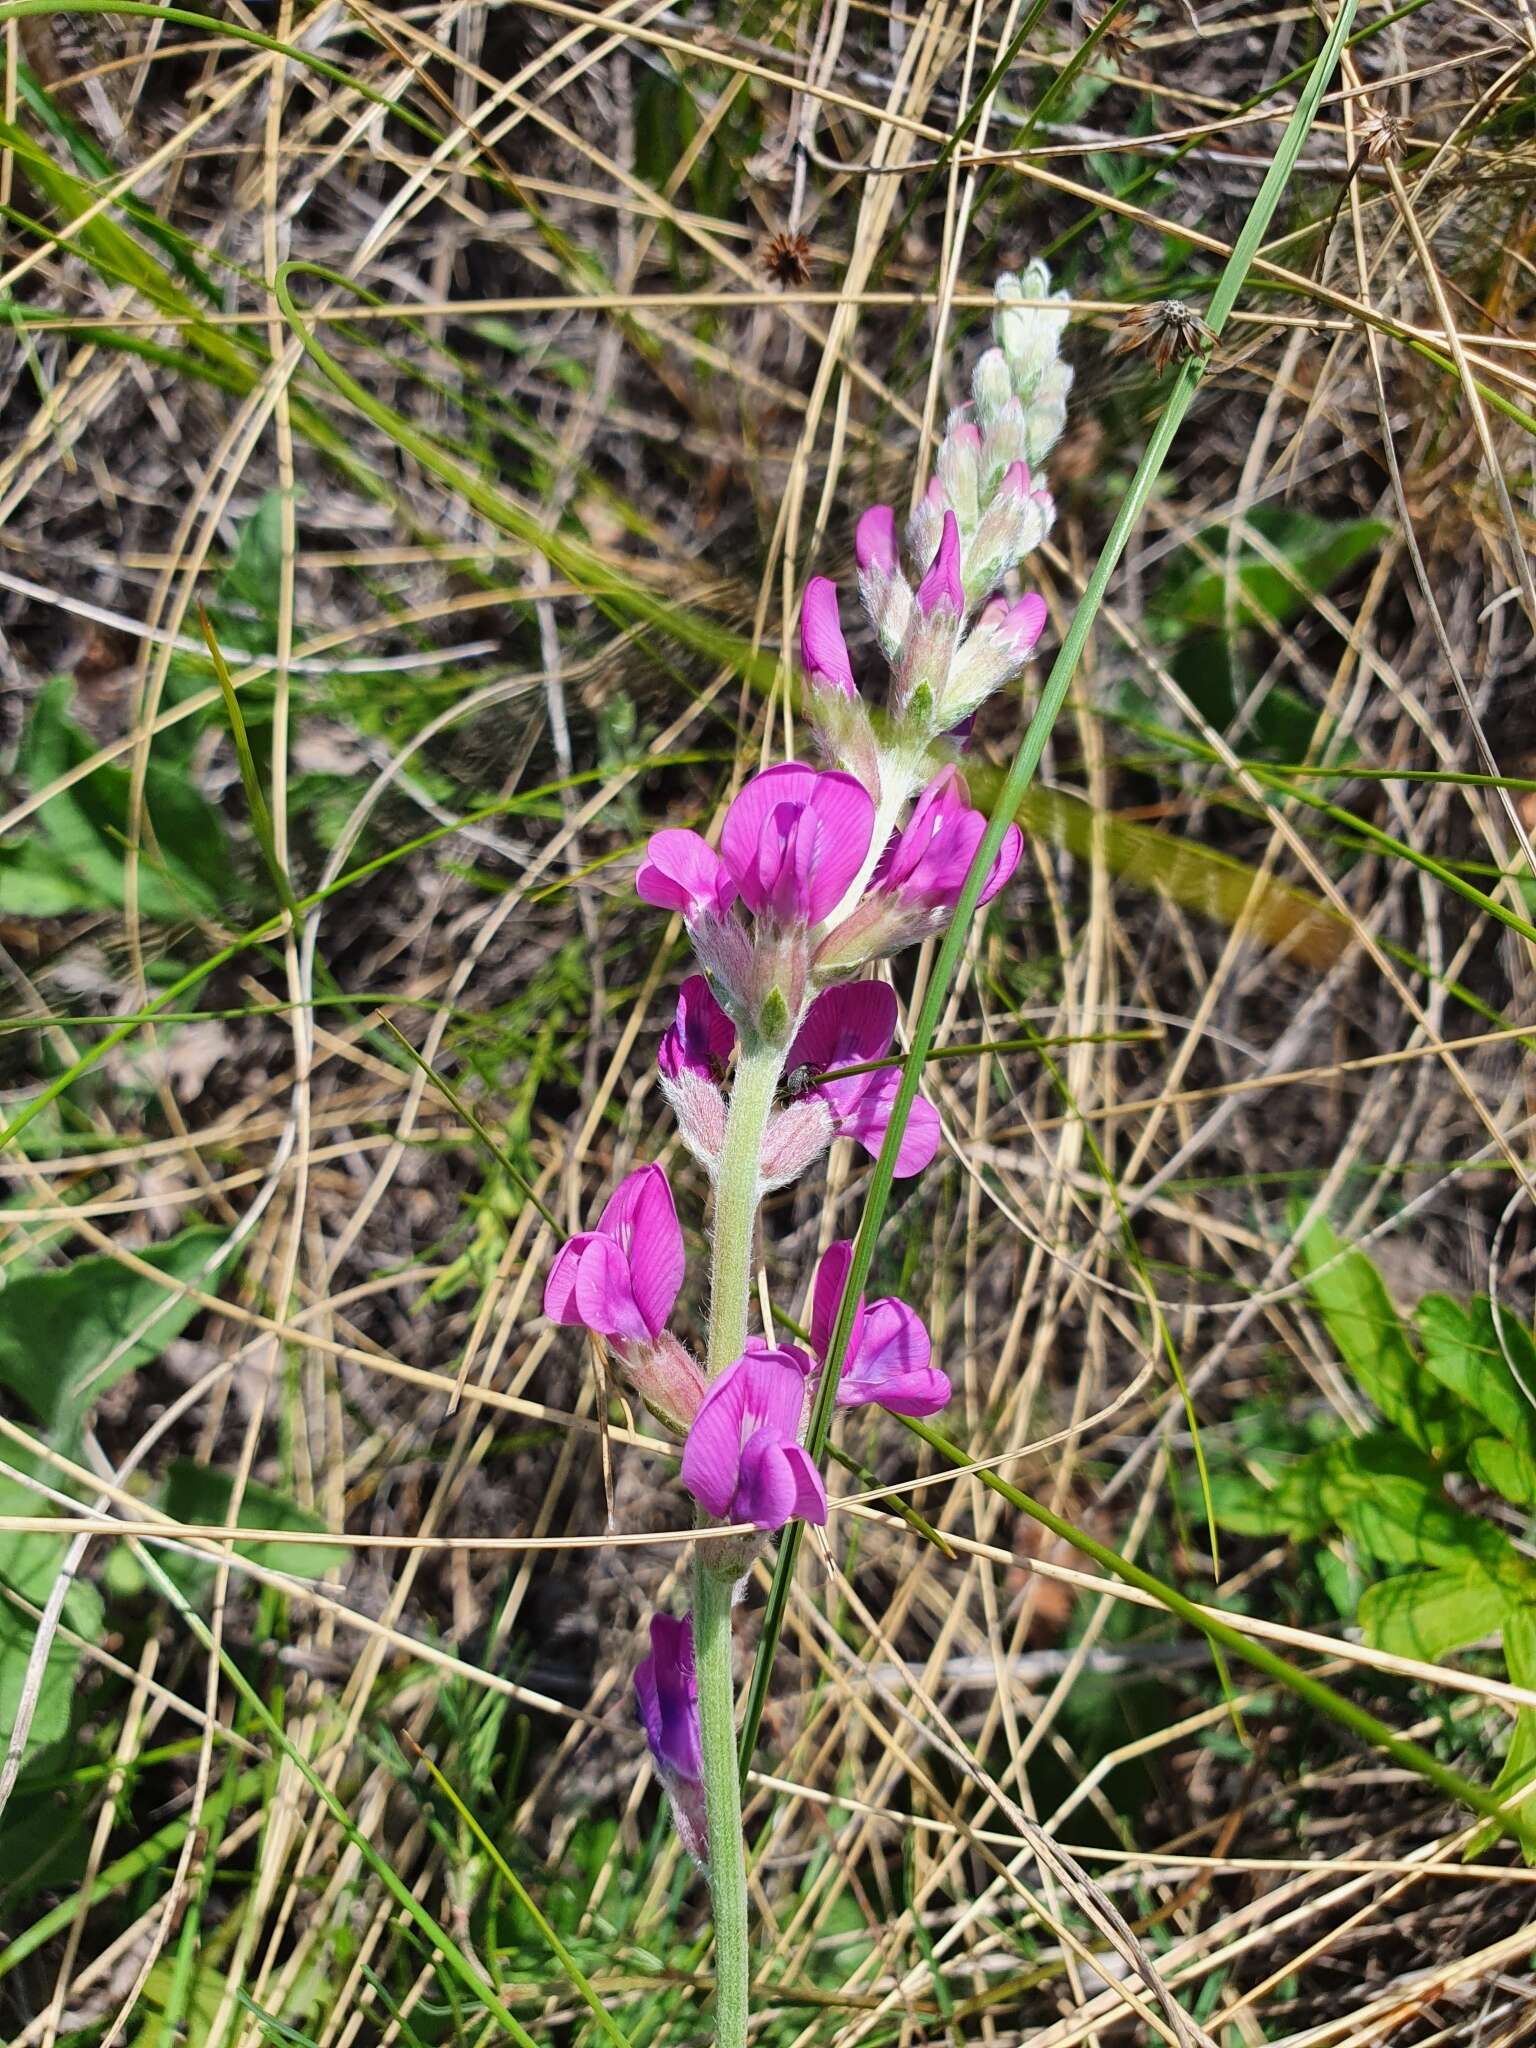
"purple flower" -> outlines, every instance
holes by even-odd
[[[851,776],[835,771],[818,771],[798,763],[786,763],[754,776],[742,788],[726,813],[721,836],[721,856],[728,878],[750,911],[781,924],[815,925],[836,906],[863,865],[873,828],[875,806],[867,791]]]
[[[724,918],[737,892],[719,857],[696,832],[670,827],[652,835],[636,877],[636,890],[643,900],[663,909],[681,912],[691,927],[705,917]]]
[[[634,1682],[639,1711],[656,1771],[667,1793],[683,1846],[701,1864],[708,1862],[696,1669],[691,1619],[654,1614],[650,1628],[651,1654],[635,1669]]]
[[[894,1414],[917,1416],[936,1414],[950,1400],[951,1388],[946,1374],[931,1364],[930,1339],[918,1315],[900,1300],[884,1298],[868,1303],[859,1295],[836,1396],[838,1406],[877,1405]],[[852,1242],[842,1241],[830,1245],[818,1268],[813,1294],[811,1339],[818,1358],[824,1365],[853,1252]]]
[[[898,559],[893,508],[884,504],[876,504],[867,509],[857,523],[854,542],[856,564],[861,573],[874,571],[884,576],[893,575],[897,569]]]
[[[708,1513],[721,1520],[750,1523],[764,1531],[776,1530],[795,1516],[821,1525],[826,1519],[826,1496],[821,1477],[799,1439],[810,1361],[793,1346],[751,1350],[714,1378],[689,1431],[681,1464],[682,1483]]]
[[[946,509],[937,550],[932,562],[917,590],[917,606],[927,616],[942,605],[959,617],[965,608],[960,569],[960,539],[958,523],[953,511]]]
[[[721,1079],[736,1036],[734,1024],[714,996],[704,975],[693,975],[684,980],[679,990],[675,1021],[661,1037],[657,1058],[661,1074],[676,1082],[686,1071],[714,1083]]]
[[[681,1287],[685,1269],[684,1245],[671,1192],[663,1168],[653,1163],[628,1175],[609,1198],[595,1230],[570,1238],[557,1255],[546,1284],[543,1310],[556,1323],[583,1326],[606,1337],[646,1345],[660,1339]]]
[[[800,626],[801,657],[805,673],[813,685],[837,689],[850,698],[857,694],[849,656],[840,623],[837,587],[830,579],[819,575],[809,580],[803,598]]]
[[[893,895],[914,910],[949,913],[958,901],[972,861],[986,831],[987,819],[971,806],[961,772],[953,764],[940,772],[919,795],[907,824],[883,851],[872,878],[872,892]],[[1010,824],[984,883],[978,904],[989,903],[1011,876],[1022,854],[1022,834],[1017,824]]]
[[[860,981],[829,988],[813,1001],[785,1059],[788,1073],[803,1068],[817,1074],[884,1058],[891,1048],[897,1020],[897,999],[888,984]],[[831,1112],[835,1134],[853,1138],[872,1158],[879,1154],[902,1077],[898,1067],[886,1067],[840,1079],[813,1082],[803,1093],[819,1098]],[[913,1101],[896,1159],[895,1172],[900,1177],[909,1177],[930,1164],[942,1135],[938,1112],[920,1095]]]

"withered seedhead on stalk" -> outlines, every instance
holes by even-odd
[[[1161,373],[1172,363],[1181,363],[1214,347],[1217,337],[1204,319],[1182,301],[1168,299],[1134,310],[1122,318],[1110,345],[1112,354],[1126,354],[1142,350],[1149,352],[1155,367]]]
[[[806,235],[781,230],[775,233],[761,251],[760,261],[767,277],[782,288],[806,286],[810,281],[811,247]]]
[[[1400,161],[1404,154],[1406,145],[1406,132],[1403,122],[1395,116],[1368,102],[1357,131],[1359,149],[1367,161],[1377,165]]]
[[[1118,64],[1122,64],[1134,52],[1141,25],[1135,7],[1127,5],[1113,11],[1108,6],[1087,20],[1089,35],[1097,38],[1097,48]]]

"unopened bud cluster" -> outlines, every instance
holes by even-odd
[[[859,520],[854,538],[859,595],[892,674],[887,703],[881,707],[859,692],[841,625],[838,591],[827,577],[811,578],[802,607],[801,660],[811,688],[809,710],[823,754],[865,784],[887,819],[896,816],[947,740],[963,747],[969,723],[984,700],[1018,675],[1045,624],[1045,605],[1034,593],[1009,601],[1006,581],[1051,530],[1055,505],[1040,476],[1041,464],[1062,431],[1072,372],[1058,352],[1068,315],[1043,263],[1034,262],[1022,274],[999,277],[992,345],[975,365],[970,401],[950,414],[929,485],[907,525],[902,551],[891,506],[873,505]]]

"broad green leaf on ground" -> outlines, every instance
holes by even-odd
[[[1502,1628],[1511,1602],[1508,1590],[1479,1570],[1440,1568],[1406,1573],[1368,1587],[1359,1602],[1359,1620],[1367,1642],[1384,1651],[1433,1662]]]
[[[57,1436],[68,1436],[109,1386],[157,1356],[200,1310],[197,1302],[179,1287],[163,1285],[104,1254],[80,1257],[57,1269],[23,1272],[0,1290],[0,1384],[18,1396],[43,1426]],[[142,1261],[170,1280],[212,1291],[218,1268],[212,1261],[224,1235],[220,1229],[200,1224],[141,1254]]]
[[[1377,519],[1332,520],[1288,506],[1255,507],[1246,523],[1285,564],[1283,568],[1245,540],[1237,555],[1236,570],[1239,587],[1236,603],[1238,624],[1252,626],[1289,622],[1381,542],[1391,528]],[[1149,609],[1167,621],[1192,626],[1214,626],[1225,622],[1227,527],[1206,528],[1200,539],[1218,561],[1208,566],[1183,552],[1151,600]]]
[[[160,1503],[165,1512],[184,1524],[227,1523],[233,1488],[231,1474],[187,1459],[170,1464]],[[235,1553],[265,1568],[299,1577],[318,1579],[343,1569],[349,1553],[346,1544],[286,1543],[277,1539],[236,1542]],[[252,1480],[244,1490],[237,1522],[240,1527],[324,1534],[328,1524],[281,1491]],[[215,1569],[174,1552],[164,1557],[165,1569],[185,1584],[189,1579],[204,1580]]]
[[[1467,1448],[1466,1459],[1469,1470],[1478,1481],[1514,1505],[1536,1509],[1536,1461],[1527,1452],[1499,1438],[1490,1436],[1475,1439]]]
[[[1536,1574],[1497,1525],[1453,1506],[1443,1497],[1434,1468],[1394,1436],[1382,1433],[1333,1445],[1307,1463],[1315,1468],[1307,1475],[1317,1506],[1365,1552],[1384,1564],[1424,1564],[1482,1573],[1512,1587],[1536,1586]]]
[[[7,1747],[15,1727],[28,1663],[36,1637],[37,1622],[7,1595],[15,1594],[39,1609],[49,1600],[68,1539],[44,1534],[0,1533],[0,1753]],[[79,1651],[62,1636],[56,1636],[49,1652],[29,1733],[26,1756],[61,1740],[68,1731]],[[62,1620],[73,1633],[92,1643],[100,1639],[103,1616],[101,1599],[92,1585],[77,1580],[65,1597]],[[48,1507],[35,1492],[15,1481],[0,1477],[0,1514],[10,1517],[36,1517]]]
[[[1345,1367],[1381,1413],[1423,1451],[1442,1450],[1462,1443],[1472,1433],[1467,1416],[1422,1365],[1376,1268],[1363,1253],[1346,1249],[1326,1222],[1320,1219],[1311,1226],[1300,1248],[1312,1298],[1322,1316]]]
[[[1483,1417],[1509,1445],[1516,1447],[1528,1460],[1536,1459],[1536,1409],[1524,1388],[1536,1389],[1536,1347],[1528,1330],[1508,1311],[1500,1308],[1496,1325],[1494,1305],[1483,1295],[1464,1305],[1442,1294],[1430,1294],[1421,1301],[1415,1315],[1428,1369],[1456,1397]]]
[[[108,762],[44,803],[37,822],[47,850],[22,855],[23,840],[0,856],[0,910],[22,917],[49,914],[28,891],[42,879],[44,901],[59,899],[69,884],[78,892],[77,903],[118,910],[125,902],[124,857],[130,822],[131,780],[128,769]],[[139,904],[144,917],[173,923],[220,906],[234,894],[234,877],[222,820],[184,772],[150,758],[144,789],[144,851],[139,870]],[[90,759],[97,749],[89,736],[70,716],[71,679],[59,676],[37,696],[18,766],[34,793]]]

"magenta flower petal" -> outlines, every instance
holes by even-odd
[[[722,830],[721,854],[730,879],[751,912],[787,923],[816,924],[836,906],[863,864],[874,823],[874,801],[855,778],[837,771],[819,771],[790,762],[753,776],[743,787],[728,810]]]
[[[823,1480],[807,1450],[797,1442],[782,1446],[781,1458],[791,1477],[793,1492],[788,1518],[798,1518],[818,1526],[825,1525],[827,1513],[827,1498]]]
[[[615,1339],[643,1341],[654,1334],[635,1296],[630,1263],[613,1239],[593,1232],[581,1252],[575,1271],[575,1303],[580,1322],[588,1328]]]
[[[734,899],[735,891],[720,859],[699,834],[687,829],[667,828],[652,835],[636,877],[636,890],[643,900],[664,909],[680,912],[690,924],[707,915],[722,916]]]
[[[979,904],[985,905],[995,897],[1011,878],[1017,867],[1022,854],[1023,836],[1018,825],[1010,825],[1007,829],[997,855],[992,863],[978,900]]]
[[[840,1406],[876,1404],[890,1413],[915,1416],[937,1413],[950,1400],[951,1390],[947,1375],[932,1365],[929,1335],[917,1314],[900,1300],[885,1298],[867,1305],[857,1346],[850,1344],[847,1360],[838,1385],[837,1401]]]
[[[654,1163],[627,1176],[610,1198],[599,1220],[598,1231],[616,1242],[629,1267],[633,1297],[652,1336],[658,1335],[668,1319],[680,1291],[686,1268],[684,1243],[670,1187],[663,1169]]]
[[[926,614],[930,614],[943,604],[957,615],[963,614],[965,608],[960,568],[960,538],[958,524],[953,510],[946,510],[939,544],[934,559],[917,590],[917,605]]]
[[[650,1623],[651,1655],[636,1668],[634,1682],[641,1718],[652,1754],[662,1775],[687,1780],[701,1779],[702,1765],[696,1670],[691,1620],[656,1614]]]
[[[831,1339],[837,1310],[852,1261],[853,1247],[851,1240],[832,1243],[822,1256],[814,1282],[810,1331],[812,1346],[818,1358],[824,1361]],[[850,1358],[856,1346],[852,1337],[847,1351]],[[858,1326],[856,1310],[855,1335]],[[862,1295],[858,1306],[862,1310]]]
[[[805,1472],[816,1478],[798,1443],[810,1361],[793,1346],[749,1350],[713,1381],[687,1435],[680,1472],[686,1488],[707,1512],[721,1520],[743,1520],[765,1529],[778,1527],[801,1510],[801,1499],[825,1507],[818,1480],[810,1487]]]
[[[714,995],[704,975],[693,975],[684,980],[679,990],[675,1020],[663,1036],[657,1052],[659,1070],[674,1082],[686,1071],[716,1083],[721,1077],[735,1041],[735,1026]]]
[[[672,1195],[663,1170],[654,1163],[627,1176],[608,1199],[595,1231],[580,1233],[559,1250],[545,1287],[545,1312],[556,1322],[582,1325],[609,1338],[643,1342],[660,1336],[675,1304],[685,1271],[685,1253]]]
[[[866,510],[857,523],[854,542],[856,563],[861,572],[872,570],[887,576],[896,572],[898,560],[895,516],[892,506],[877,503]]]
[[[818,575],[808,582],[803,598],[800,626],[802,664],[809,679],[815,684],[834,687],[851,698],[857,694],[855,680],[840,623],[837,587],[830,579]]]
[[[746,1521],[765,1531],[779,1529],[795,1514],[796,1482],[786,1454],[788,1448],[782,1439],[767,1429],[752,1434],[741,1450],[731,1518]]]
[[[832,1110],[839,1135],[854,1139],[873,1159],[880,1152],[902,1078],[899,1068],[889,1068],[822,1084],[817,1091]],[[922,1171],[936,1155],[942,1131],[937,1110],[920,1094],[913,1100],[896,1156],[894,1173],[903,1179]]]
[[[1045,599],[1032,591],[1007,608],[1004,618],[1000,621],[1000,629],[1010,642],[1015,654],[1021,658],[1032,652],[1042,634],[1048,615]]]
[[[567,1241],[559,1250],[546,1281],[544,1296],[544,1313],[550,1320],[563,1325],[581,1325],[582,1319],[576,1307],[576,1279],[582,1252],[592,1240],[593,1233],[583,1233]]]
[[[894,991],[884,982],[868,980],[838,985],[824,991],[812,1003],[785,1057],[788,1072],[804,1066],[817,1073],[882,1058],[889,1051],[895,1032],[898,1006]]]

